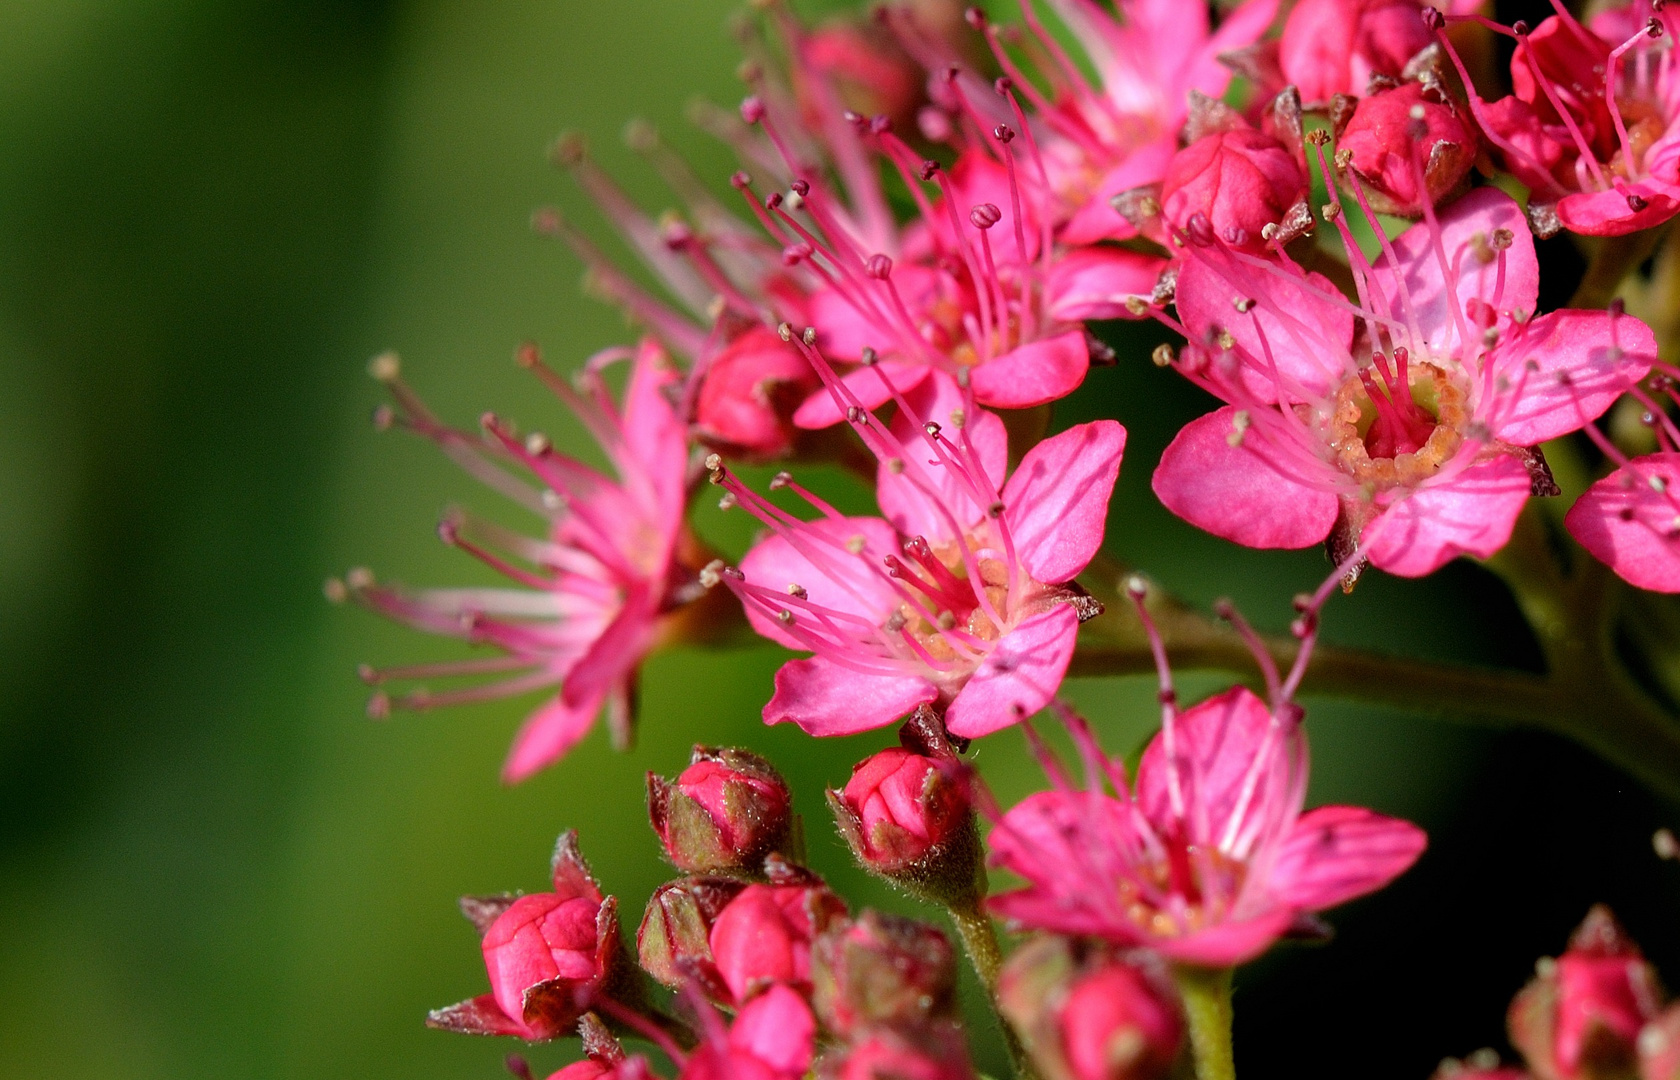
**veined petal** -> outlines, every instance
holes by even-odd
[[[1609,476],[1596,482],[1573,505],[1564,519],[1567,529],[1590,553],[1635,587],[1668,593],[1680,592],[1680,511],[1674,492],[1680,492],[1680,453],[1666,452],[1643,456]],[[1653,479],[1662,485],[1662,491],[1653,486]]]
[[[1043,708],[1057,692],[1072,657],[1077,639],[1078,617],[1071,605],[1061,604],[1028,619],[997,642],[947,709],[946,724],[952,733],[965,738],[976,738],[1015,724]]]
[[[1416,825],[1362,808],[1347,806],[1324,806],[1302,814],[1282,846],[1271,874],[1270,891],[1283,903],[1297,910],[1314,911],[1326,909],[1383,887],[1410,867],[1427,847],[1427,836]]]
[[[1526,466],[1510,454],[1498,454],[1494,459],[1472,466],[1446,482],[1425,486],[1383,511],[1364,530],[1363,537],[1371,563],[1397,576],[1416,577],[1429,574],[1462,554],[1486,559],[1508,541],[1517,517],[1530,494],[1531,480]]]
[[[1130,298],[1148,299],[1168,261],[1159,257],[1112,247],[1076,248],[1061,256],[1052,266],[1047,287],[1050,313],[1055,320],[1069,322],[1137,317],[1125,306]]]
[[[1126,440],[1126,430],[1116,421],[1105,420],[1079,425],[1044,441],[1029,450],[1002,491],[1004,518],[1022,565],[1035,580],[1049,584],[1067,582],[1082,572],[1101,547],[1108,507],[1119,471]]]
[[[502,772],[504,783],[517,783],[560,759],[587,734],[602,706],[605,693],[599,697],[569,705],[559,693],[530,716],[517,734]]]
[[[1180,713],[1173,728],[1173,757],[1169,757],[1168,741],[1164,733],[1156,736],[1145,750],[1137,769],[1136,802],[1143,813],[1162,833],[1179,834],[1178,806],[1184,806],[1189,819],[1183,823],[1197,842],[1217,845],[1232,828],[1232,816],[1240,814],[1246,822],[1257,814],[1281,821],[1298,810],[1298,806],[1278,807],[1277,801],[1291,796],[1287,778],[1296,736],[1274,717],[1266,704],[1245,687],[1236,687]]]
[[[1151,937],[1149,946],[1176,962],[1211,968],[1233,967],[1257,958],[1276,942],[1293,921],[1293,911],[1278,906],[1241,920],[1223,921],[1179,937]]]
[[[1044,339],[1028,343],[971,369],[971,383],[977,400],[984,405],[997,408],[1027,408],[1051,402],[1069,394],[1083,382],[1089,367],[1089,349],[1082,329],[1075,329]]]
[[[898,537],[887,522],[877,518],[858,517],[839,519],[819,519],[794,528],[798,543],[777,532],[758,542],[742,559],[740,568],[748,583],[780,592],[795,584],[805,589],[812,604],[861,617],[874,625],[886,620],[899,601],[889,581],[867,564],[868,554],[851,555],[845,545],[860,538],[876,558],[899,552]],[[759,634],[797,651],[807,648],[800,637],[790,634],[773,615],[764,614],[755,603],[744,605],[749,622]]]
[[[979,494],[947,464],[937,458],[922,429],[906,415],[895,415],[890,428],[905,449],[902,472],[881,463],[877,469],[877,499],[885,516],[905,536],[920,535],[936,544],[954,541],[953,517],[958,529],[969,530],[986,516],[991,496]],[[981,409],[966,417],[960,432],[950,424],[953,412],[962,408],[964,398],[952,379],[936,372],[905,397],[917,418],[941,424],[944,438],[954,442],[966,437],[988,480],[979,490],[997,490],[1007,470],[1007,432],[1000,417]]]
[[[783,665],[775,677],[775,693],[762,712],[766,724],[793,722],[809,734],[819,736],[851,734],[891,724],[921,705],[937,700],[938,691],[928,680],[915,676],[876,675],[860,673],[819,657],[791,661]]]
[[[871,410],[879,407],[891,399],[891,394],[883,380],[883,376],[902,394],[914,389],[932,370],[927,364],[890,361],[882,361],[875,366],[858,368],[842,376],[841,380],[864,408]],[[816,391],[799,406],[792,419],[797,427],[811,430],[825,428],[842,422],[847,414],[845,408],[836,402],[828,389],[824,388]]]
[[[1625,391],[1646,375],[1657,356],[1653,331],[1637,318],[1595,310],[1561,310],[1544,315],[1514,329],[1495,349],[1490,361],[1496,378],[1510,389],[1502,394],[1497,389],[1485,412],[1499,440],[1521,446],[1532,446],[1577,430],[1601,415]]]

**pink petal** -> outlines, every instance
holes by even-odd
[[[1159,257],[1113,247],[1087,247],[1074,249],[1061,256],[1052,267],[1047,287],[1050,315],[1060,322],[1075,322],[1087,320],[1137,318],[1126,306],[1128,298],[1149,298],[1167,261]]]
[[[1634,459],[1629,465],[1592,485],[1572,506],[1565,519],[1567,529],[1589,552],[1630,583],[1640,588],[1667,593],[1680,592],[1680,507],[1673,492],[1680,492],[1680,453],[1663,452]],[[1651,478],[1660,478],[1665,488],[1660,492],[1651,487]]]
[[[1239,5],[1225,13],[1217,29],[1202,45],[1183,74],[1181,84],[1186,90],[1193,89],[1215,99],[1223,96],[1231,77],[1231,68],[1220,59],[1222,54],[1241,49],[1260,39],[1271,25],[1276,16],[1280,0],[1244,0]],[[1175,98],[1182,99],[1186,95],[1180,94]]]
[[[774,694],[762,711],[765,724],[793,722],[809,734],[820,736],[852,734],[890,724],[922,705],[937,700],[938,692],[934,685],[921,677],[863,674],[819,657],[790,661],[777,670]]]
[[[1116,482],[1126,440],[1126,430],[1116,421],[1105,420],[1079,425],[1041,442],[1029,450],[1003,489],[1004,517],[1021,564],[1035,580],[1049,585],[1069,581],[1083,571],[1101,547],[1109,502]]]
[[[1132,189],[1159,182],[1176,148],[1175,140],[1163,139],[1137,149],[1126,155],[1120,164],[1105,174],[1088,200],[1061,229],[1059,239],[1064,244],[1075,247],[1092,244],[1105,240],[1125,240],[1136,236],[1137,229],[1113,207],[1111,201],[1115,196]]]
[[[534,773],[560,760],[588,732],[601,708],[603,698],[581,701],[569,707],[558,694],[528,718],[516,736],[502,771],[502,782],[511,784],[524,780]]]
[[[802,540],[798,546],[784,535],[775,532],[754,546],[743,558],[739,567],[748,583],[782,593],[791,583],[804,587],[812,603],[865,618],[872,622],[884,622],[900,601],[889,580],[875,568],[883,556],[899,552],[897,535],[886,521],[876,518],[855,517],[837,520],[821,519],[807,523],[799,531]],[[798,651],[806,648],[801,639],[784,628],[774,615],[764,613],[757,604],[744,604],[749,622],[760,635]],[[862,554],[853,556],[844,545],[859,537],[866,543]]]
[[[998,641],[950,705],[945,718],[951,733],[967,738],[976,738],[1015,724],[1043,708],[1057,692],[1072,657],[1077,639],[1078,617],[1071,605],[1061,604],[1028,619]]]
[[[673,530],[681,519],[684,507],[688,440],[688,429],[672,404],[671,394],[682,378],[664,350],[650,340],[637,349],[624,399],[623,422],[625,448],[640,464],[646,481],[655,493],[663,521],[669,522]]]
[[[646,587],[637,587],[630,592],[617,616],[569,670],[563,683],[561,697],[568,706],[577,706],[589,701],[601,702],[612,686],[623,682],[649,651],[654,637],[656,602]]]
[[[1659,225],[1680,212],[1680,193],[1668,185],[1654,182],[1618,183],[1613,189],[1569,194],[1557,202],[1557,213],[1565,228],[1577,234],[1600,236],[1620,236]],[[1644,206],[1636,211],[1630,204],[1629,197],[1644,199]]]
[[[983,405],[996,408],[1027,408],[1051,402],[1069,394],[1081,384],[1089,367],[1089,349],[1082,329],[1074,329],[1050,338],[1028,343],[971,369],[971,384],[977,399]]]
[[[924,363],[882,361],[871,367],[860,367],[842,376],[841,380],[862,409],[874,410],[892,399],[883,377],[902,394],[916,387],[932,369]],[[797,427],[810,430],[825,428],[844,421],[847,408],[837,403],[828,389],[824,388],[816,391],[796,409],[792,420]]]
[[[1529,447],[1577,430],[1606,411],[1622,393],[1646,375],[1657,356],[1653,331],[1638,319],[1596,310],[1559,310],[1511,329],[1489,358],[1496,378],[1512,388],[1502,395],[1498,390],[1484,411],[1499,440]]]
[[[1379,259],[1372,278],[1393,305],[1396,319],[1406,318],[1400,297],[1409,294],[1423,336],[1434,351],[1452,353],[1459,348],[1459,335],[1448,297],[1455,297],[1460,310],[1473,298],[1500,312],[1517,311],[1532,315],[1537,301],[1539,272],[1532,235],[1521,209],[1509,196],[1494,186],[1474,189],[1447,206],[1439,215],[1441,241],[1449,269],[1444,271],[1437,257],[1427,221],[1414,225],[1393,242],[1399,270],[1385,258]],[[1499,229],[1511,236],[1510,246],[1499,256],[1484,262],[1481,255],[1489,253],[1488,240]],[[1453,289],[1448,293],[1447,274],[1452,273]],[[1479,328],[1471,322],[1471,333],[1479,333]]]
[[[1430,485],[1389,507],[1363,530],[1368,557],[1375,566],[1397,576],[1414,577],[1427,575],[1462,554],[1486,559],[1505,544],[1530,493],[1531,482],[1527,468],[1511,454],[1499,454],[1494,459],[1471,467],[1445,483]]]
[[[729,1032],[730,1049],[748,1054],[777,1071],[797,1076],[803,1074],[810,1064],[814,1052],[815,1020],[809,1007],[798,993],[779,982],[763,992],[742,1008]]]
[[[952,412],[963,408],[963,397],[953,380],[937,372],[905,397],[915,414],[914,419],[901,413],[893,418],[891,430],[906,450],[902,472],[895,472],[884,461],[877,469],[877,498],[883,512],[899,532],[908,536],[921,535],[936,544],[955,540],[957,528],[965,532],[985,518],[990,500],[980,501],[966,483],[936,457],[920,422],[940,423],[945,437],[954,441],[966,438],[994,490],[1003,480],[1007,466],[1007,432],[1000,417],[980,409],[967,416],[960,431],[951,424]],[[955,528],[940,506],[950,511],[957,521]]]
[[[985,902],[987,910],[1014,926],[1065,934],[1104,938],[1130,944],[1142,944],[1147,939],[1142,930],[1125,923],[1116,921],[1091,908],[1069,905],[1063,897],[1035,889],[1020,889],[989,896]]]
[[[1253,430],[1235,448],[1229,443],[1237,410],[1227,405],[1188,424],[1166,449],[1152,479],[1152,488],[1163,504],[1176,515],[1206,531],[1245,546],[1259,548],[1303,548],[1320,542],[1329,534],[1338,514],[1339,502],[1329,488],[1336,476],[1327,474],[1325,489],[1309,487],[1279,472],[1252,448]]]
[[[1237,813],[1247,820],[1258,814],[1279,819],[1299,809],[1279,802],[1291,798],[1287,779],[1294,743],[1279,721],[1275,721],[1266,703],[1244,687],[1236,687],[1187,709],[1175,720],[1171,739],[1176,756],[1176,796],[1166,733],[1158,734],[1144,751],[1136,773],[1136,801],[1143,814],[1163,832],[1177,831],[1177,805],[1186,808],[1186,822],[1198,843],[1219,844]]]
[[[1314,911],[1326,909],[1385,886],[1414,863],[1427,846],[1426,833],[1411,823],[1352,806],[1325,806],[1302,815],[1285,841],[1271,872],[1270,889],[1281,902],[1297,910]]]
[[[1230,334],[1250,360],[1245,366],[1245,382],[1249,391],[1268,403],[1280,400],[1278,381],[1271,377],[1269,367],[1273,363],[1286,391],[1280,397],[1297,402],[1328,394],[1344,377],[1355,325],[1352,312],[1333,283],[1318,273],[1302,276],[1291,264],[1274,264],[1274,268],[1294,281],[1225,256],[1217,266],[1212,254],[1193,249],[1179,273],[1174,304],[1192,340],[1203,340],[1221,328]],[[1236,304],[1247,299],[1257,301],[1247,314],[1237,311]]]
[[[1220,922],[1178,938],[1167,937],[1151,938],[1148,945],[1173,961],[1211,968],[1232,967],[1255,959],[1267,950],[1288,928],[1293,919],[1293,911],[1282,907],[1274,907],[1241,921]]]

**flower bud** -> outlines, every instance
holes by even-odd
[[[954,1013],[957,975],[956,957],[948,938],[936,927],[911,919],[866,910],[854,921],[837,923],[816,939],[812,954],[813,1006],[827,1029],[845,1038],[867,1027],[884,1024],[913,1028]]]
[[[1215,236],[1234,247],[1258,253],[1266,248],[1265,228],[1282,224],[1296,205],[1304,202],[1307,192],[1305,176],[1296,156],[1277,139],[1245,126],[1206,134],[1176,154],[1168,164],[1162,185],[1161,208],[1169,227],[1189,232],[1193,216],[1205,214]]]
[[[1570,940],[1568,949],[1554,961],[1541,961],[1537,976],[1513,999],[1508,1015],[1509,1036],[1539,1080],[1600,1080],[1631,1075],[1636,1065],[1639,1033],[1658,1014],[1661,999],[1653,970],[1604,905],[1594,906]]]
[[[707,364],[696,399],[696,429],[701,440],[720,450],[755,461],[783,457],[791,452],[798,432],[792,422],[793,411],[821,384],[808,361],[771,329],[755,326],[734,340]]]
[[[483,953],[492,993],[431,1012],[428,1026],[471,1033],[515,1035],[531,1040],[549,1039],[572,1028],[590,1005],[613,981],[621,966],[615,899],[603,896],[578,851],[574,832],[562,835],[553,858],[553,891],[521,897],[471,897],[462,899],[462,912],[481,929]]]
[[[713,959],[710,942],[712,927],[718,915],[746,886],[738,880],[718,877],[693,877],[662,885],[650,898],[637,934],[639,965],[657,981],[676,990],[694,981],[710,1000],[724,1002],[731,1000]]]
[[[998,987],[999,1008],[1018,1033],[1047,1080],[1151,1080],[1167,1075],[1177,1057],[1184,1032],[1180,1011],[1162,973],[1125,961],[1101,949],[1082,957],[1070,940],[1047,934],[1015,950],[1000,973]]]
[[[843,901],[820,882],[749,885],[720,911],[712,926],[709,944],[720,977],[734,1002],[743,1003],[771,984],[784,983],[809,993],[811,976],[811,946],[813,939],[846,911]]]
[[[771,987],[742,1008],[724,1038],[710,1037],[689,1058],[678,1080],[798,1080],[806,1074],[814,1051],[816,1024],[809,1007],[799,993],[779,984]]]
[[[781,777],[765,760],[744,750],[695,747],[691,764],[674,783],[650,773],[647,779],[650,818],[672,864],[690,873],[757,872],[766,855],[787,845],[792,824],[791,795]]]
[[[818,1062],[816,1073],[820,1080],[973,1080],[976,1076],[961,1028],[951,1021],[937,1021],[924,1027],[909,1029],[883,1027],[869,1029],[842,1046],[825,1054]]]
[[[1421,0],[1299,0],[1286,19],[1279,41],[1278,63],[1285,81],[1296,86],[1305,102],[1321,103],[1338,94],[1363,95],[1373,75],[1401,76],[1410,60],[1431,42],[1431,34],[1424,20]]]
[[[898,746],[881,751],[856,766],[835,810],[859,860],[872,870],[889,875],[899,873],[926,858],[930,851],[949,842],[958,831],[966,828],[971,817],[966,790],[938,760]]]
[[[1405,215],[1420,215],[1425,196],[1432,205],[1457,187],[1469,173],[1476,151],[1475,136],[1449,103],[1428,98],[1421,83],[1408,82],[1362,98],[1338,141],[1338,149],[1351,157],[1350,165],[1364,183],[1377,211]],[[1420,155],[1425,189],[1420,193],[1413,153]]]

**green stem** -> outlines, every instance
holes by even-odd
[[[1196,1080],[1234,1080],[1235,1074],[1232,1046],[1232,969],[1211,969],[1179,966],[1174,974],[1183,999],[1188,1026]]]
[[[1627,275],[1653,253],[1667,231],[1667,226],[1642,230],[1631,235],[1602,238],[1592,255],[1582,280],[1567,307],[1587,309],[1605,307],[1616,294]]]
[[[1017,1080],[1039,1080],[1038,1074],[1018,1037],[998,1007],[996,996],[996,985],[1003,958],[993,921],[984,913],[977,900],[971,904],[955,903],[947,907],[969,960],[985,989],[988,1005],[1005,1041]]]
[[[1542,636],[1551,668],[1547,675],[1428,662],[1319,645],[1301,692],[1382,704],[1420,714],[1513,726],[1537,727],[1573,738],[1663,795],[1680,798],[1680,724],[1634,685],[1612,658],[1604,611],[1594,611],[1594,626],[1581,628],[1582,607],[1561,616],[1568,628]],[[1079,677],[1153,672],[1153,659],[1140,621],[1119,585],[1125,573],[1112,563],[1094,564],[1086,584],[1107,605],[1104,614],[1086,624],[1069,673]],[[1162,594],[1152,595],[1149,608],[1176,667],[1252,674],[1255,660],[1234,630]],[[1280,667],[1292,663],[1300,647],[1294,638],[1265,637],[1264,644]],[[1616,590],[1599,581],[1594,590],[1599,596]]]

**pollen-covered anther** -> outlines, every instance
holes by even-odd
[[[390,383],[399,378],[401,365],[398,353],[388,351],[378,355],[370,361],[368,369],[370,376],[381,383]]]
[[[982,203],[972,208],[969,215],[971,223],[980,230],[988,230],[999,223],[1002,217],[1002,211],[993,203]]]
[[[1256,301],[1250,298],[1238,298],[1233,300],[1233,306],[1238,313],[1247,314],[1255,305]]]
[[[723,572],[726,568],[726,564],[720,559],[714,559],[701,569],[698,575],[698,580],[702,587],[709,590],[716,587],[721,582]]]
[[[785,587],[788,594],[800,600],[806,600],[809,596],[808,591],[800,585],[796,583],[790,583]]]
[[[1237,410],[1232,417],[1231,430],[1227,433],[1226,440],[1228,444],[1233,447],[1240,446],[1251,423],[1251,414],[1246,410]]]
[[[817,339],[817,332],[815,327],[807,326],[802,335],[802,339],[805,345],[810,346],[814,346]]]
[[[552,442],[547,436],[541,433],[533,432],[525,439],[525,447],[528,453],[535,457],[540,457],[550,452],[552,448]]]
[[[1136,600],[1142,600],[1148,595],[1149,589],[1148,580],[1141,575],[1135,573],[1126,576],[1122,583],[1122,587],[1128,596]]]
[[[846,540],[844,545],[847,551],[854,555],[861,555],[866,546],[866,539],[861,535],[854,535]]]
[[[704,466],[710,473],[717,474],[721,478],[723,464],[721,456],[716,453],[709,453],[703,461]],[[718,482],[715,478],[713,482]]]
[[[1001,500],[997,500],[990,503],[987,509],[988,516],[994,519],[1000,518],[1003,514],[1005,510],[1005,503]]]
[[[878,361],[878,353],[873,347],[865,346],[860,353],[859,362],[861,366],[868,367],[874,366]]]
[[[1124,302],[1127,311],[1134,316],[1141,317],[1147,314],[1149,310],[1149,304],[1139,296],[1128,296]]]
[[[784,626],[792,626],[795,622],[795,614],[789,609],[784,608],[777,611],[776,616],[777,620]]]
[[[1175,354],[1172,346],[1167,343],[1161,343],[1155,347],[1151,354],[1151,359],[1155,366],[1164,368],[1173,364],[1175,360]]]
[[[728,511],[733,509],[740,504],[735,492],[727,491],[720,497],[717,505],[720,511]]]
[[[777,325],[777,332],[780,338],[785,342],[791,342],[793,335],[793,329],[790,323],[784,322]]]
[[[768,484],[769,489],[773,491],[783,489],[789,486],[793,480],[792,474],[785,470],[776,473],[770,480]]]
[[[1342,209],[1339,203],[1334,202],[1324,203],[1321,209],[1321,216],[1327,222],[1333,222],[1342,214]]]

